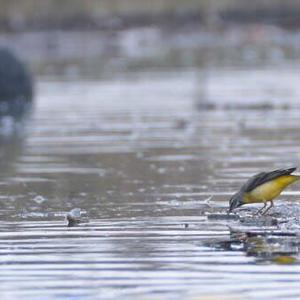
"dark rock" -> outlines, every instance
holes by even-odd
[[[33,95],[33,88],[32,79],[30,74],[23,63],[8,49],[0,48],[0,117],[3,116],[8,115],[16,117],[22,116],[32,101]]]

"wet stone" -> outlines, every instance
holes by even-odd
[[[259,229],[258,228],[249,230],[244,230],[236,228],[234,229],[231,228],[230,231],[231,236],[240,239],[245,239],[247,238],[260,236],[261,237],[269,237],[267,238],[276,237],[296,237],[297,233],[296,232],[288,231],[283,231],[279,229],[274,230],[265,228]]]
[[[265,216],[249,217],[248,216],[240,218],[240,222],[244,225],[251,226],[277,226],[279,223],[278,219],[274,218],[270,216]]]
[[[217,213],[207,213],[206,215],[209,221],[210,220],[238,220],[240,219],[239,215],[235,214],[231,214]]]
[[[284,231],[280,231],[280,230],[278,231],[251,231],[247,232],[247,236],[251,237],[252,236],[271,236],[288,237],[294,237],[298,235],[294,232]]]

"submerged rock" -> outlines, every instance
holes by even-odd
[[[4,48],[0,48],[0,117],[10,115],[8,116],[18,117],[22,116],[29,106],[32,101],[33,95],[33,85],[31,76],[29,72],[23,63],[9,50]]]

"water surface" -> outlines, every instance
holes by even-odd
[[[208,299],[280,299],[300,299],[299,232],[298,211],[299,185],[294,185],[283,194],[271,218],[281,221],[276,225],[264,221],[262,225],[219,218],[209,214],[226,212],[229,197],[250,176],[260,171],[300,165],[300,134],[299,111],[288,107],[284,109],[233,109],[199,110],[198,102],[204,100],[234,99],[240,103],[244,97],[250,100],[249,91],[259,99],[282,99],[282,103],[297,104],[295,77],[295,71],[286,71],[283,85],[279,77],[275,90],[264,89],[253,81],[244,91],[237,84],[235,71],[210,73],[208,88],[200,82],[204,74],[190,70],[185,72],[143,73],[99,81],[63,81],[43,78],[39,80],[35,107],[23,133],[19,136],[4,136],[1,141],[0,207],[1,223],[0,231],[1,299]],[[64,216],[73,208],[80,208],[84,214],[83,222],[75,227],[68,227]],[[251,207],[240,212],[246,218],[251,218],[255,208]],[[224,90],[220,76],[226,77],[233,87]],[[295,93],[284,93],[287,81]],[[266,70],[257,70],[258,77]],[[241,71],[246,82],[247,72]],[[254,69],[249,78],[256,74]]]

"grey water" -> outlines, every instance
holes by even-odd
[[[269,218],[279,219],[278,223],[257,222],[251,218],[257,206],[246,208],[239,213],[251,220],[243,224],[237,219],[223,217],[227,210],[229,198],[249,176],[261,171],[300,165],[300,122],[298,106],[297,72],[291,68],[282,70],[265,69],[241,70],[212,70],[204,74],[192,69],[176,72],[137,72],[99,80],[63,80],[59,78],[40,77],[37,82],[37,92],[34,108],[21,133],[10,135],[4,133],[1,139],[0,206],[0,299],[210,299],[300,299],[299,231],[300,187],[297,183],[282,194]],[[239,104],[263,100],[287,104],[283,108],[243,109],[201,109],[201,101],[221,103],[226,100],[235,101]],[[82,222],[74,227],[67,227],[66,214],[74,208],[81,208]],[[272,78],[263,83],[256,78]],[[271,76],[277,72],[281,76]]]

